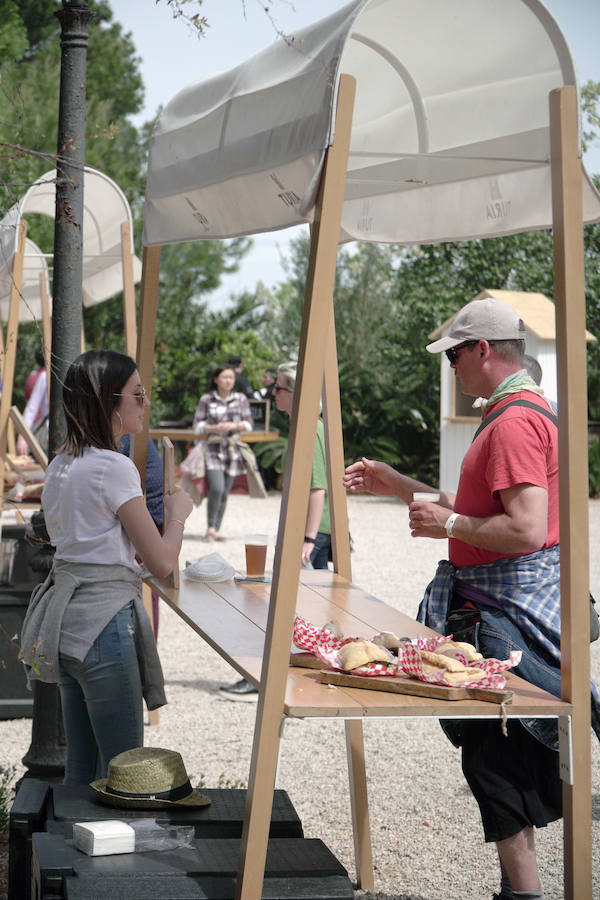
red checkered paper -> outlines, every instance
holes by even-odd
[[[456,687],[468,686],[476,688],[502,690],[506,683],[504,672],[518,664],[521,658],[521,651],[512,651],[507,660],[485,659],[470,664],[463,654],[457,652],[457,658],[468,668],[478,669],[484,672],[485,676],[476,681],[471,681],[458,685],[449,683],[446,677],[446,670],[440,668],[439,672],[429,673],[424,671],[419,650],[435,652],[440,644],[453,638],[451,636],[420,637],[411,641],[404,642],[398,650],[397,658],[390,653],[390,664],[374,662],[352,670],[352,674],[369,677],[396,677],[401,673],[428,683]],[[352,638],[340,639],[325,627],[319,628],[300,617],[296,617],[293,634],[294,644],[300,649],[311,653],[331,668],[344,671],[340,664],[338,650],[346,644],[363,638]]]

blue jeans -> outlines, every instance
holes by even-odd
[[[116,614],[94,642],[83,662],[61,654],[59,684],[67,746],[67,759],[64,783],[88,783],[96,779],[106,777],[109,762],[118,753],[143,745],[143,722],[142,689],[134,638],[134,614],[132,601]]]
[[[519,665],[510,670],[525,680],[541,688],[558,697],[561,697],[561,679],[560,664],[549,656],[544,650],[525,638],[519,628],[499,610],[480,608],[481,620],[478,635],[478,648],[485,658],[507,659],[512,650],[522,650],[522,657]],[[554,750],[558,750],[558,727],[556,718],[522,718],[521,722],[530,733],[544,744]]]
[[[232,476],[228,475],[223,471],[219,469],[206,469],[206,476],[209,489],[207,505],[207,526],[219,532],[227,503],[228,496],[234,480]]]
[[[331,535],[319,531],[316,536],[314,547],[310,557],[310,561],[314,569],[328,569],[328,563],[331,544]]]

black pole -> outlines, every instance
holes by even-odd
[[[53,300],[49,440],[49,458],[53,457],[64,436],[64,423],[62,407],[62,385],[69,365],[81,351],[82,315],[82,285],[83,173],[85,158],[86,100],[86,62],[88,39],[88,26],[93,14],[87,7],[87,0],[63,0],[63,9],[56,13],[61,23],[61,74],[58,131],[53,276]]]
[[[61,71],[58,134],[53,274],[53,297],[49,437],[49,459],[53,458],[64,437],[64,417],[62,409],[62,387],[68,366],[81,351],[82,317],[82,288],[83,170],[85,162],[86,92],[86,63],[89,21],[94,14],[87,8],[87,0],[62,0],[63,9],[56,12],[61,24]],[[54,777],[64,772],[65,742],[58,687],[35,680],[31,745],[22,761],[33,777]]]

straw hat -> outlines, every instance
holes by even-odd
[[[125,751],[117,755],[109,763],[107,778],[92,782],[90,786],[104,804],[119,807],[140,809],[149,808],[169,808],[179,806],[206,806],[211,802],[206,796],[192,788],[181,756],[178,752],[168,749],[144,747]]]

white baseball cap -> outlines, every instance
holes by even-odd
[[[512,307],[494,298],[484,298],[472,301],[462,308],[456,316],[443,337],[427,346],[427,351],[434,354],[442,352],[465,342],[484,339],[489,341],[502,340],[525,340],[526,336],[524,323]]]

